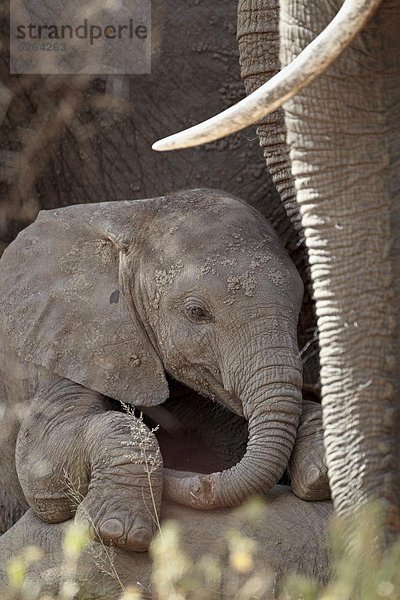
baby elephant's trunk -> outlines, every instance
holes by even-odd
[[[248,421],[249,437],[246,451],[240,462],[227,470],[210,474],[192,474],[185,476],[170,470],[165,470],[164,493],[166,497],[176,502],[201,509],[210,509],[237,505],[252,494],[267,492],[278,482],[287,466],[293,447],[301,410],[302,369],[298,354],[291,339],[289,346],[290,350],[283,347],[265,351],[262,366],[258,360],[255,368],[245,383],[239,386],[244,415]]]

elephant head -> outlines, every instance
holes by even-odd
[[[347,0],[343,3],[257,0],[253,2],[242,0],[239,4],[239,32],[242,64],[247,78],[254,77],[256,91],[235,106],[202,124],[157,143],[154,147],[159,150],[187,147],[217,139],[265,118],[283,104],[285,127],[270,118],[268,131],[263,122],[260,133],[266,154],[274,165],[273,175],[278,184],[286,176],[290,166],[310,262],[319,331],[322,395],[328,468],[334,503],[339,513],[345,516],[372,499],[380,501],[383,508],[386,539],[391,539],[400,532],[399,424],[400,414],[397,401],[400,385],[396,366],[400,359],[400,291],[399,244],[400,52],[399,40],[400,12],[397,2],[374,0]],[[269,79],[280,60],[283,69]]]
[[[269,489],[278,481],[286,467],[291,453],[301,410],[302,373],[296,338],[296,329],[303,291],[301,279],[275,233],[261,215],[241,201],[221,192],[210,190],[194,190],[149,200],[72,206],[54,211],[42,212],[34,224],[22,232],[2,257],[1,276],[11,290],[1,301],[5,332],[21,357],[99,393],[135,406],[150,407],[164,402],[168,396],[167,374],[204,395],[216,399],[233,411],[247,419],[249,432],[247,450],[238,464],[222,472],[186,476],[172,471],[166,475],[165,492],[171,499],[200,508],[235,505],[250,493]]]

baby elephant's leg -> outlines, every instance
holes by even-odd
[[[76,511],[77,517],[90,523],[96,536],[108,543],[135,551],[146,551],[149,547],[158,520],[162,490],[162,459],[155,436],[140,420],[123,412],[108,410],[108,401],[99,394],[65,379],[53,377],[39,392],[22,424],[17,443],[16,462],[19,478],[27,500],[36,514],[46,522],[54,523],[66,520]]]
[[[330,493],[323,440],[322,410],[320,405],[311,401],[303,400],[303,410],[293,451],[289,463],[289,473],[293,492],[301,499],[310,501],[321,500],[325,500],[330,498]]]

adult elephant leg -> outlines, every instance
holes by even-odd
[[[385,0],[365,29],[326,72],[285,105],[286,123],[299,204],[305,230],[316,300],[321,352],[323,408],[328,467],[333,498],[338,512],[344,516],[370,500],[380,499],[383,505],[387,542],[400,531],[399,506],[399,404],[400,382],[398,367],[400,360],[400,213],[400,8],[395,0]],[[305,4],[297,0],[281,0],[281,60],[287,64],[327,25],[342,2],[315,1]]]
[[[78,518],[89,523],[95,534],[107,543],[135,551],[147,551],[156,528],[161,501],[162,485],[162,460],[155,437],[140,420],[131,415],[111,410],[106,399],[96,392],[57,376],[49,376],[48,381],[44,382],[22,423],[16,446],[16,463],[19,479],[26,498],[36,515],[49,524],[67,520],[77,511]]]

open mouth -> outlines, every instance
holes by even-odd
[[[158,440],[165,467],[179,471],[202,473],[206,474],[227,469],[240,462],[246,450],[248,435],[247,423],[245,419],[233,413],[216,402],[202,396],[172,378],[169,378],[170,398],[160,406],[145,409],[144,420],[151,429],[157,427],[155,434]]]

